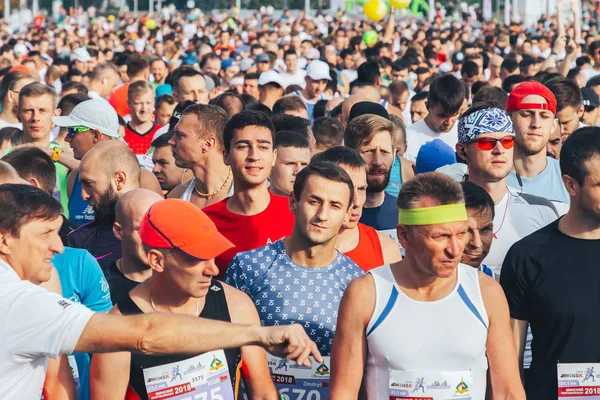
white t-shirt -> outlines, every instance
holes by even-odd
[[[41,396],[49,357],[56,358],[62,354],[72,353],[83,330],[94,313],[81,304],[73,302],[29,282],[21,280],[14,270],[5,261],[0,261],[0,335],[0,392],[3,399],[39,400]]]
[[[458,141],[457,125],[456,122],[449,132],[438,133],[431,130],[425,122],[425,119],[421,119],[407,128],[407,149],[404,157],[409,160],[415,162],[420,148],[425,144],[434,140],[435,139],[440,139],[454,149]]]
[[[524,193],[520,193],[519,189],[508,187],[508,191],[499,203],[495,205],[495,215],[493,223],[494,237],[489,254],[483,261],[484,264],[491,268],[494,273],[500,275],[503,261],[508,251],[513,244],[528,235],[544,227],[558,218],[557,211],[549,200],[536,196]]]
[[[585,68],[580,71],[585,75],[586,79],[586,81],[598,75],[600,75],[600,70],[596,70],[594,67],[590,66],[589,66]]]
[[[18,128],[22,130],[22,123],[10,123],[2,119],[0,119],[0,129],[7,127],[13,127]]]

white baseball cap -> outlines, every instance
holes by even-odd
[[[92,60],[92,59],[89,53],[85,48],[81,47],[80,47],[74,50],[73,50],[73,51],[70,57],[70,61],[88,62]]]
[[[26,45],[21,43],[16,43],[13,49],[13,51],[15,54],[16,55],[25,55],[29,53],[29,51]]]
[[[275,71],[271,70],[261,73],[261,74],[258,80],[258,84],[259,86],[263,86],[271,83],[275,83],[281,87],[283,87],[283,84],[281,79],[281,75]]]
[[[117,113],[109,103],[103,99],[90,99],[82,102],[73,108],[72,113],[68,116],[62,116],[52,117],[53,122],[60,127],[69,127],[82,126],[96,130],[107,136],[114,138],[120,138],[119,129],[119,122]]]
[[[315,60],[310,63],[307,68],[307,76],[313,80],[317,81],[320,80],[331,80],[329,68],[328,64],[324,62],[319,60]]]

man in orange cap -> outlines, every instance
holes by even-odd
[[[140,223],[140,234],[149,266],[152,270],[152,277],[135,288],[117,304],[111,313],[125,315],[159,312],[187,315],[243,324],[260,324],[258,314],[250,298],[242,292],[214,279],[219,271],[213,258],[233,247],[232,243],[217,231],[215,224],[195,205],[180,199],[167,199],[152,205]],[[238,398],[240,361],[243,357],[243,376],[250,398],[275,398],[277,394],[270,375],[265,350],[255,346],[243,346],[235,349],[220,350],[205,354],[170,356],[151,356],[126,353],[103,354],[94,356],[92,391],[94,397],[105,399],[123,399],[129,386],[142,398],[151,397],[159,382],[148,379],[155,375],[154,368],[171,371],[178,366],[180,371],[188,371],[188,366],[204,365],[192,373],[183,375],[172,372],[169,383],[176,382],[178,386],[190,384],[195,387],[195,391],[220,392],[224,398]],[[194,379],[202,375],[209,378],[199,388]],[[219,376],[217,380],[210,380],[211,375]]]

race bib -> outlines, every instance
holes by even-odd
[[[558,389],[558,399],[564,399],[583,398],[591,400],[600,400],[600,363],[574,363],[564,364],[560,363],[557,365]]]
[[[325,400],[329,398],[330,357],[323,357],[323,364],[318,364],[311,356],[312,367],[310,368],[298,365],[295,362],[276,357],[268,354],[268,363],[272,378],[279,393],[282,400]]]
[[[471,371],[441,372],[396,371],[391,371],[389,383],[390,400],[444,400],[455,399],[468,400],[472,399],[471,394],[473,383],[473,377]]]
[[[234,400],[231,378],[223,349],[200,355],[189,359],[160,366],[149,368],[143,370],[145,385],[149,400],[177,399],[186,400]]]
[[[79,390],[80,383],[80,379],[78,369],[77,363],[75,357],[76,356],[71,355],[69,356],[68,357],[68,361],[70,366],[74,381],[76,389],[77,390]]]

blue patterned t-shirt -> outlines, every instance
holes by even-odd
[[[322,355],[329,356],[337,323],[338,309],[344,292],[351,280],[364,275],[363,271],[348,257],[341,252],[330,265],[320,268],[309,268],[294,263],[286,252],[282,240],[273,243],[250,251],[238,253],[231,262],[226,273],[225,282],[243,291],[252,298],[258,312],[263,326],[271,326],[301,323],[309,336],[317,345]]]

